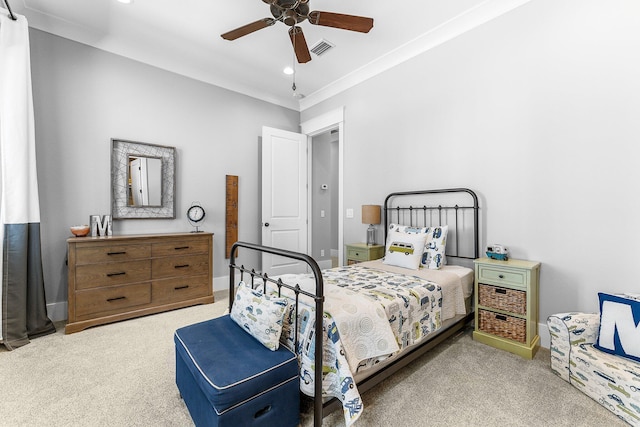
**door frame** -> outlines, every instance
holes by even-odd
[[[343,198],[344,194],[343,189],[344,120],[344,107],[340,107],[321,115],[300,123],[301,133],[307,135],[308,141],[308,146],[311,147],[313,137],[330,130],[337,129],[339,133],[338,146],[338,265],[343,267],[344,251],[344,237]],[[312,151],[309,147],[307,156],[308,168],[308,186],[312,181]],[[312,224],[308,224],[308,237],[307,242],[308,248],[307,252],[311,251],[312,245]],[[307,198],[308,207],[307,216],[313,218],[312,203],[311,197]]]

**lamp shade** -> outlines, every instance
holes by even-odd
[[[381,220],[381,206],[377,205],[362,205],[362,224],[380,224]]]

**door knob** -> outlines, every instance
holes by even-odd
[[[266,227],[269,227],[270,224],[267,222],[268,223],[264,223],[265,228]]]

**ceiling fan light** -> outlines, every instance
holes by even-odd
[[[296,25],[298,21],[296,12],[293,10],[288,10],[284,11],[283,16],[282,22],[288,26],[292,27],[292,26]]]
[[[294,72],[293,68],[288,66],[283,69],[283,73],[287,75],[292,75]]]

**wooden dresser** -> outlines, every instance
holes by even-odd
[[[213,233],[178,233],[172,234],[129,235],[102,237],[68,238],[68,322],[65,329],[66,334],[83,330],[88,327],[194,305],[214,302],[212,286],[213,274]]]

